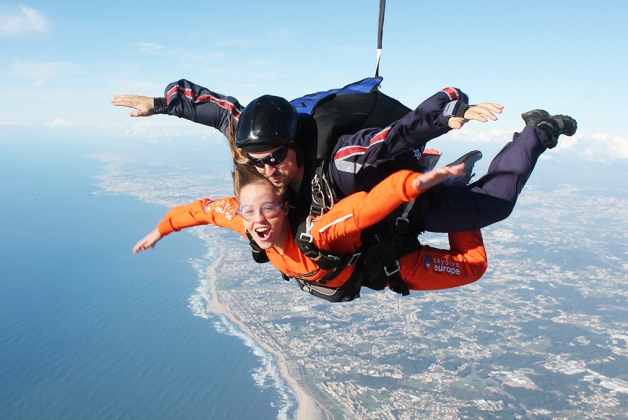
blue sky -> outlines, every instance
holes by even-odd
[[[82,139],[93,137],[216,135],[175,117],[157,116],[141,120],[129,118],[127,111],[108,104],[114,94],[129,93],[158,96],[169,82],[185,78],[240,99],[243,104],[260,95],[270,93],[291,98],[315,91],[338,87],[373,74],[375,68],[378,0],[359,0],[302,2],[286,1],[242,2],[191,1],[181,5],[170,1],[92,2],[68,0],[57,2],[0,3],[0,83],[6,103],[0,113],[0,141],[36,135]],[[579,121],[579,133],[555,149],[583,157],[614,161],[628,159],[628,129],[624,123],[628,93],[628,31],[624,30],[628,1],[615,1],[431,2],[387,0],[381,73],[384,78],[382,90],[412,107],[445,86],[457,86],[469,94],[472,102],[492,101],[504,104],[505,112],[498,123],[468,126],[454,137],[462,140],[504,143],[508,133],[521,127],[520,113],[535,108],[572,115]]]

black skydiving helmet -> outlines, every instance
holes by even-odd
[[[283,146],[299,149],[297,138],[297,130],[299,115],[295,108],[284,98],[268,95],[264,95],[250,102],[244,109],[239,119],[235,141],[236,146],[247,152],[262,152]]]

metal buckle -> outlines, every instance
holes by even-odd
[[[322,197],[323,196],[322,191],[322,189],[319,176],[318,175],[314,175],[311,182],[312,193],[318,195]]]
[[[395,222],[395,226],[396,228],[404,230],[408,228],[409,224],[409,219],[405,217],[402,216],[397,218]],[[403,227],[399,226],[403,223]]]
[[[393,269],[395,270],[389,272],[387,267],[385,265],[384,268],[385,274],[389,277],[394,274],[398,273],[400,270],[400,266],[398,260],[396,260],[395,263],[396,269]]]
[[[349,261],[347,265],[348,266],[350,266],[356,264],[361,255],[361,252],[357,252],[359,253],[354,254]]]
[[[312,216],[319,217],[323,215],[324,213],[325,207],[324,209],[324,204],[320,204],[312,202],[311,206],[310,207],[310,213]]]
[[[310,243],[314,242],[313,241],[313,237],[309,233],[303,232],[300,236],[300,240],[303,241]]]

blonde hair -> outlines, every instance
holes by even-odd
[[[237,147],[235,142],[236,136],[236,127],[235,118],[231,117],[229,120],[227,129],[225,134],[230,148],[234,165],[250,163],[247,154],[241,149]]]
[[[240,163],[234,162],[234,169],[232,173],[234,185],[234,192],[239,203],[240,200],[240,193],[243,188],[248,185],[260,185],[267,184],[271,186],[281,201],[285,200],[286,187],[279,187],[273,184],[253,166],[249,164],[247,158],[247,163]]]

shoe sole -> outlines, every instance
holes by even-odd
[[[561,134],[568,136],[573,136],[577,130],[577,121],[571,117],[566,115],[554,115],[549,118],[551,118],[562,121],[563,129],[561,130]],[[566,127],[565,121],[569,121],[574,123],[573,124],[567,132]]]

